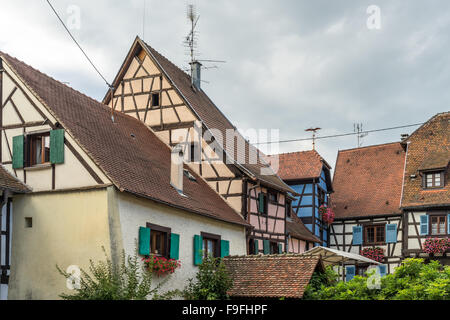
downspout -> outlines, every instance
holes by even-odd
[[[402,255],[405,256],[405,251],[407,250],[408,244],[407,240],[408,224],[408,214],[405,210],[405,212],[402,212],[403,221],[402,236]],[[400,209],[403,211],[401,208],[402,208],[402,204],[404,189],[404,187],[406,179],[406,169],[408,154],[410,141],[407,141],[406,148],[405,162],[404,165],[403,176],[401,193],[400,202]]]

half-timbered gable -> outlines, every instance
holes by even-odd
[[[319,243],[324,246],[328,246],[329,238],[328,225],[322,221],[319,209],[322,206],[328,206],[328,201],[329,195],[333,190],[331,180],[330,172],[331,166],[314,150],[308,151],[279,154],[279,167],[278,174],[298,195],[293,199],[292,206],[294,212],[302,221],[309,230],[320,240]]]
[[[288,218],[286,224],[287,233],[288,237],[288,253],[302,253],[308,250],[313,247],[315,243],[321,243],[320,239],[313,234],[303,223],[301,219],[296,216],[292,211]]]
[[[388,272],[393,272],[394,268],[399,265],[402,258],[402,231],[404,230],[400,206],[404,164],[405,164],[405,153],[400,143],[385,144],[339,151],[337,158],[333,182],[334,192],[331,196],[332,207],[335,213],[335,219],[330,228],[330,247],[344,251],[360,254],[362,249],[379,247],[383,249],[385,258],[383,262],[386,266]],[[364,265],[356,271],[362,273],[365,269]]]
[[[182,155],[179,149],[172,149],[141,121],[124,113],[111,114],[110,108],[49,77],[18,60],[2,53],[3,69],[1,80],[6,79],[6,98],[1,100],[9,112],[20,113],[25,120],[12,135],[8,131],[14,123],[2,128],[13,140],[4,140],[2,150],[12,144],[10,158],[5,159],[9,174],[23,183],[27,183],[33,191],[26,194],[13,194],[12,200],[14,211],[13,218],[9,299],[54,299],[67,290],[66,281],[55,269],[56,264],[63,268],[75,266],[87,269],[90,260],[104,260],[103,247],[112,260],[117,262],[123,250],[131,256],[137,251],[142,256],[153,254],[180,260],[183,266],[163,287],[167,289],[183,289],[188,278],[193,277],[205,254],[210,253],[217,257],[246,253],[246,230],[251,226],[225,200],[211,188],[206,180],[189,167],[173,159]],[[24,115],[31,106],[41,118],[29,119]],[[15,94],[22,91],[27,98],[14,100],[23,96]],[[11,89],[11,78],[17,90]],[[40,131],[27,131],[37,127]]]
[[[123,112],[144,122],[169,146],[183,145],[185,152],[185,162],[207,181],[209,185],[248,221],[254,223],[255,230],[249,235],[253,242],[249,246],[249,251],[254,250],[254,243],[265,240],[275,242],[274,247],[280,245],[283,251],[285,244],[285,199],[287,192],[293,192],[273,171],[263,158],[264,156],[243,137],[210,99],[202,89],[192,84],[191,77],[139,38],[137,37],[113,83],[113,93],[107,92],[103,101],[117,112]],[[257,211],[259,201],[267,202],[268,213]],[[257,200],[264,196],[269,197],[269,193],[275,194],[275,201]]]
[[[404,222],[408,224],[404,237],[403,249],[405,257],[414,256],[430,257],[423,250],[423,244],[426,238],[448,238],[450,233],[450,171],[449,167],[450,155],[450,111],[436,115],[415,131],[406,139],[402,143],[406,151],[406,159],[403,193],[401,205],[404,215]],[[448,251],[442,255],[437,253],[434,258],[439,259],[444,263],[449,264]]]

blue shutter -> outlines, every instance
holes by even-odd
[[[203,240],[201,236],[199,235],[194,235],[194,265],[200,265],[202,262],[203,257],[202,250],[202,244]]]
[[[346,281],[349,281],[353,279],[355,275],[355,270],[356,272],[355,266],[346,266]]]
[[[221,240],[221,258],[225,257],[230,255],[229,250],[229,241],[225,240]]]
[[[429,225],[429,219],[428,215],[421,215],[420,218],[420,235],[428,235]]]
[[[447,234],[450,234],[450,214],[448,214],[447,217]]]
[[[396,243],[397,241],[397,224],[386,224],[386,231],[385,229],[386,235],[386,243]]]
[[[381,277],[382,277],[386,276],[387,272],[387,266],[385,265],[378,265],[378,269]]]
[[[270,254],[270,244],[269,240],[263,240],[263,250],[264,254]]]
[[[139,230],[139,254],[142,255],[149,255],[150,253],[150,232],[151,232],[150,228],[142,227],[140,227]]]
[[[362,233],[362,226],[353,226],[353,245],[362,245],[363,240]]]
[[[170,259],[173,259],[178,260],[179,258],[179,240],[180,236],[177,234],[171,233],[170,238]]]

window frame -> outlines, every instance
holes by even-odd
[[[437,237],[445,237],[449,234],[448,225],[448,220],[447,222],[448,217],[446,213],[444,212],[440,212],[438,213],[428,213],[428,220],[429,218],[428,225],[429,225],[428,228],[429,228],[428,233],[430,236]],[[432,221],[433,217],[445,218],[444,219],[444,226],[445,232],[441,234],[433,234],[432,231]],[[439,229],[439,222],[438,224],[438,231]]]
[[[274,204],[278,204],[278,194],[277,192],[272,190],[268,190],[267,195],[267,202]],[[271,196],[274,196],[275,199],[273,200],[272,201]]]
[[[422,174],[422,188],[426,190],[433,189],[439,189],[444,187],[445,185],[445,170],[435,170],[431,171],[423,171]],[[432,175],[432,186],[428,186],[427,179],[428,175]],[[440,185],[436,185],[435,183],[436,175],[439,174],[440,178]]]
[[[153,255],[168,258],[170,253],[170,240],[171,228],[166,227],[154,224],[147,222],[146,225],[147,228],[150,228],[150,254]],[[158,233],[163,233],[165,238],[164,241],[164,250],[160,250],[165,252],[161,254],[158,254],[152,253],[152,235],[153,231],[160,232]]]
[[[385,232],[386,224],[384,223],[376,223],[374,224],[364,224],[363,227],[363,246],[367,246],[384,245],[386,244],[386,230]],[[368,242],[368,229],[370,228],[375,228],[374,231],[374,242]],[[377,229],[381,229],[383,233],[383,241],[377,241]]]
[[[206,233],[208,232],[201,232],[202,242],[202,251],[205,241],[211,240],[214,241],[215,245],[213,257],[216,258],[220,258],[221,256],[221,236],[216,234]],[[203,259],[207,257],[208,251],[209,250],[205,250],[201,253],[203,254]]]
[[[51,144],[50,139],[50,130],[43,131],[31,132],[25,134],[25,155],[24,153],[25,161],[25,168],[30,168],[42,166],[47,166],[51,165],[50,156],[50,148]],[[41,138],[41,163],[37,163],[35,157],[35,144],[36,138]],[[48,137],[49,145],[48,161],[45,161],[45,141],[44,137]]]

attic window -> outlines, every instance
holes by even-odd
[[[160,104],[159,94],[157,93],[153,93],[151,99],[151,105],[152,107],[157,106],[161,105]]]
[[[435,172],[428,172],[423,174],[423,186],[425,189],[438,188],[443,187],[444,185],[444,171],[437,171]]]
[[[197,180],[196,179],[188,170],[184,169],[183,171],[185,176],[191,181],[192,181],[196,182]]]

